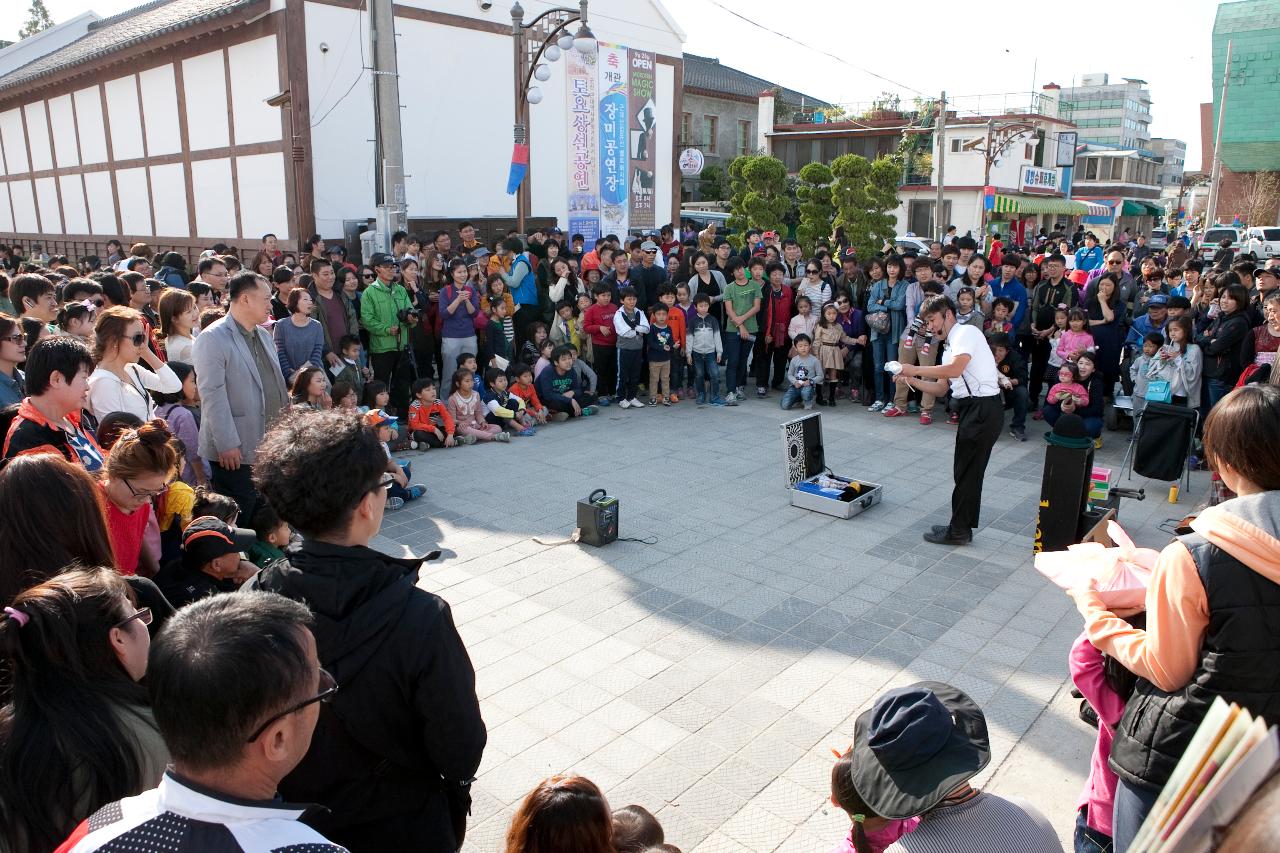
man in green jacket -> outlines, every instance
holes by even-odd
[[[410,389],[414,371],[413,358],[409,345],[409,325],[416,321],[416,316],[410,315],[407,321],[401,321],[401,312],[414,310],[405,287],[392,281],[395,270],[395,262],[391,255],[376,252],[371,259],[371,264],[377,277],[375,282],[363,292],[360,303],[361,325],[369,334],[370,361],[375,379],[387,384],[392,405],[398,414],[406,415],[410,401]]]

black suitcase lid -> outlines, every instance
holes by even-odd
[[[781,424],[788,488],[823,473],[826,469],[820,413],[815,412]]]

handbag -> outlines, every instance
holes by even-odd
[[[1154,379],[1149,381],[1145,395],[1145,400],[1148,402],[1170,403],[1172,399],[1171,386],[1169,380],[1159,379]]]
[[[888,332],[891,326],[891,319],[888,311],[883,312],[869,313],[865,318],[868,326],[874,331],[880,334]]]

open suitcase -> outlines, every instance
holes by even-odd
[[[781,425],[787,481],[791,505],[840,518],[851,518],[880,502],[883,496],[883,485],[858,480],[833,473],[826,467],[820,413],[814,412]]]

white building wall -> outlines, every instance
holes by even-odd
[[[514,216],[516,199],[504,191],[511,157],[514,104],[511,36],[404,18],[396,19],[408,211],[410,217]],[[372,96],[368,72],[361,72],[361,46],[368,57],[368,14],[308,1],[305,8],[317,231],[327,235],[341,233],[343,220],[368,218],[376,212]],[[567,222],[568,116],[563,61],[551,64],[552,78],[540,84],[545,100],[530,109],[532,215]],[[659,6],[649,1],[631,5],[624,0],[593,0],[589,24],[599,40],[671,56],[682,55],[682,36]],[[666,221],[672,202],[674,75],[671,66],[658,65],[656,85],[660,116],[657,149],[656,202],[658,225]],[[485,14],[472,0],[409,0],[406,5],[510,26],[509,10],[497,4]],[[527,21],[551,5],[535,0],[525,4]]]
[[[72,96],[68,94],[50,100],[48,104],[49,116],[53,131],[53,140],[56,165],[60,168],[80,165],[77,150],[76,130],[72,106]]]
[[[84,173],[84,180],[89,219],[89,234],[101,236],[115,235],[117,231],[115,206],[112,191],[110,173],[105,171]]]
[[[226,101],[225,68],[222,51],[215,51],[183,60],[182,69],[186,114],[190,147],[192,151],[230,146],[230,140]]]
[[[53,169],[52,152],[48,130],[46,110],[43,101],[38,101],[24,106],[23,111],[26,123],[27,141],[30,150],[32,167],[34,171]]]
[[[65,233],[74,234],[89,234],[89,226],[84,193],[84,184],[81,175],[65,175],[58,178],[59,189],[61,196]]]
[[[230,75],[233,121],[233,144],[240,145],[280,140],[282,136],[282,126],[279,108],[268,105],[265,101],[281,91],[276,38],[272,35],[229,47],[227,53]]]
[[[101,90],[97,85],[74,92],[75,113],[80,145],[81,160],[87,165],[107,162],[107,150],[105,129],[103,121]]]
[[[144,127],[147,154],[152,157],[178,153],[182,150],[177,110],[177,97],[174,68],[171,63],[141,72],[138,77],[144,113]]]

